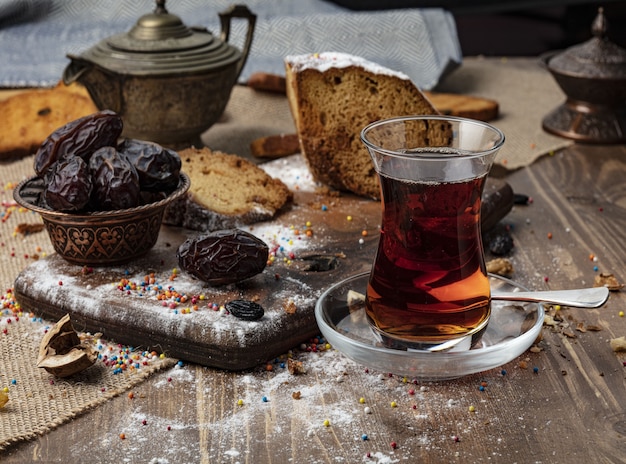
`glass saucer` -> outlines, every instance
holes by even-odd
[[[333,347],[358,363],[373,369],[422,380],[443,380],[452,379],[498,367],[516,358],[529,348],[537,338],[543,325],[544,309],[542,304],[507,301],[492,301],[492,312],[487,328],[479,342],[469,349],[457,349],[439,352],[396,349],[382,345],[367,320],[363,303],[348,305],[348,294],[353,291],[365,295],[369,275],[367,271],[343,280],[325,291],[317,301],[315,314],[318,325],[323,335]],[[506,291],[528,291],[509,279],[490,274],[491,288]]]

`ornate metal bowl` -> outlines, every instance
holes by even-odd
[[[585,143],[614,144],[626,143],[626,50],[611,42],[606,36],[608,25],[601,7],[592,25],[592,38],[586,42],[573,46],[562,52],[545,54],[541,59],[567,97],[565,102],[545,116],[542,123],[543,128],[550,133]]]
[[[34,177],[24,180],[15,188],[13,195],[16,202],[23,207],[40,214],[55,251],[67,261],[73,264],[92,266],[107,266],[123,264],[147,253],[157,241],[165,209],[168,204],[185,194],[190,186],[189,177],[181,172],[178,188],[166,197],[158,201],[127,209],[111,211],[101,211],[82,214],[71,214],[52,210],[40,205],[39,200],[44,188],[44,180],[38,177]]]

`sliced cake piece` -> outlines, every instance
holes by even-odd
[[[182,163],[182,171],[190,177],[191,186],[187,195],[179,201],[171,204],[165,212],[164,223],[201,231],[210,231],[231,228],[271,219],[292,199],[292,193],[283,182],[270,176],[258,166],[237,155],[206,149],[187,148],[179,152]]]

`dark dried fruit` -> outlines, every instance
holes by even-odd
[[[174,151],[163,147],[156,143],[131,139],[127,139],[117,148],[121,153],[125,155],[134,166],[138,173],[140,185],[142,190],[156,192],[173,190],[178,186],[181,167],[181,161],[179,155]]]
[[[93,200],[98,210],[114,210],[130,208],[139,205],[141,199],[138,175],[134,167],[126,157],[118,152],[115,147],[102,147],[92,155],[89,166],[93,182]]]
[[[266,266],[269,255],[269,248],[262,240],[247,232],[237,229],[228,229],[200,235],[186,240],[177,250],[177,256],[180,267],[197,278],[215,286],[235,283],[251,277],[262,272]]]
[[[74,156],[79,156],[88,162],[93,152],[102,147],[116,145],[123,128],[122,118],[114,112],[109,110],[104,110],[72,121],[56,130],[46,138],[36,153],[34,163],[34,170],[38,176],[44,176],[46,172],[55,162]]]
[[[244,320],[252,321],[260,319],[264,314],[264,309],[260,304],[247,300],[234,300],[226,303],[225,308],[229,313],[238,318]]]
[[[508,254],[512,249],[514,245],[513,239],[509,233],[505,231],[499,231],[498,233],[490,234],[489,239],[489,250],[495,255],[502,256]]]
[[[66,211],[71,212],[83,210],[89,203],[92,190],[92,183],[88,166],[82,158],[78,157],[72,157],[54,164],[47,177],[46,187],[44,191],[44,195],[45,203],[51,208],[58,211]]]

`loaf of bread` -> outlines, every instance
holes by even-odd
[[[377,120],[398,116],[420,114],[438,114],[438,112],[406,75],[383,67],[356,56],[339,53],[318,53],[306,55],[289,56],[285,58],[286,71],[287,95],[298,135],[301,150],[315,179],[338,190],[347,190],[359,195],[378,199],[380,195],[378,179],[369,155],[360,138],[360,132],[368,124]]]
[[[499,105],[497,101],[490,99],[468,95],[463,95],[447,93],[431,92],[422,92],[439,112],[444,115],[464,117],[484,121],[490,121],[496,119],[499,114]]]
[[[252,141],[250,145],[250,151],[253,156],[259,158],[274,159],[295,154],[300,152],[299,142],[297,134],[275,134],[277,135],[272,135],[261,137]]]
[[[292,198],[292,193],[283,182],[270,176],[258,166],[237,155],[214,151],[206,147],[201,149],[189,148],[179,152],[182,163],[181,171],[189,176],[191,183],[190,189],[186,196],[170,204],[164,214],[164,223],[204,232],[239,227],[273,218]]]
[[[282,94],[285,94],[286,90],[285,85],[285,79],[281,76],[273,74],[261,72],[256,72],[251,74],[247,82],[248,86],[256,90]]]
[[[98,110],[84,87],[78,84],[67,86],[61,83],[51,89],[35,89],[22,92],[12,96],[0,102],[0,114],[10,116],[4,118],[3,123],[0,127],[0,159],[29,155],[35,152],[50,133],[69,122],[84,116],[94,113]]]

